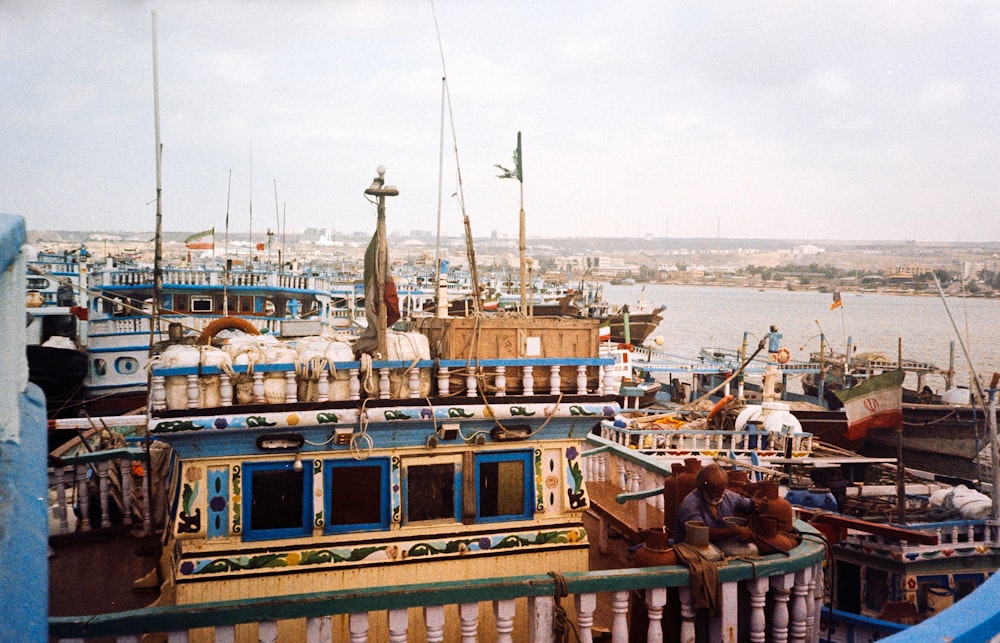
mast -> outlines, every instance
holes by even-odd
[[[155,342],[156,330],[159,324],[163,283],[162,264],[162,148],[160,132],[158,77],[157,15],[155,9],[152,13],[152,38],[153,74],[155,150],[156,168],[156,211],[155,234],[154,265],[153,274],[154,278],[152,310],[152,317],[150,321],[150,350]]]
[[[521,132],[519,131],[517,135],[517,151],[515,160],[516,166],[515,170],[519,184],[520,193],[519,226],[519,256],[521,287],[521,312],[530,316],[527,306],[528,292],[529,287],[527,283],[526,274],[527,263],[526,254],[526,227],[524,203],[523,176],[521,162]]]
[[[374,196],[377,200],[377,223],[376,236],[375,285],[378,343],[377,351],[380,359],[388,359],[387,346],[387,311],[385,299],[385,283],[388,277],[388,263],[387,240],[385,216],[386,197],[399,195],[397,187],[385,185],[384,176],[386,168],[380,165],[377,169],[378,176],[374,178],[371,186],[365,191],[365,195]]]
[[[436,29],[442,66],[443,95],[442,100],[447,107],[452,137],[452,141],[456,164],[457,196],[462,213],[465,237],[467,258],[469,265],[474,312],[479,314],[482,310],[482,301],[475,254],[474,244],[470,220],[465,208],[464,193],[458,156],[457,135],[454,122],[454,116],[450,101],[450,92],[448,88],[446,67],[440,33],[435,10],[432,2],[432,12]],[[439,258],[438,269],[441,268]],[[442,124],[445,119],[442,114]]]
[[[230,276],[231,264],[231,260],[228,255],[229,220],[231,192],[231,181],[232,171],[230,168],[227,192],[227,203],[225,221],[224,252],[225,256],[225,267],[223,275],[223,312],[224,316],[229,316],[229,311],[228,288]]]
[[[437,208],[437,224],[435,248],[435,316],[440,318],[447,317],[448,313],[447,282],[442,263],[441,250],[441,221],[443,182],[443,168],[445,133],[445,118],[447,81],[446,77],[442,77],[441,104],[441,115],[439,149],[438,203]]]

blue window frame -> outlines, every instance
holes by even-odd
[[[477,522],[493,522],[529,519],[533,517],[534,495],[532,451],[514,451],[510,452],[487,453],[477,454],[475,458],[476,516]]]
[[[311,490],[312,478],[305,468],[295,471],[293,459],[286,461],[248,462],[243,465],[244,479],[243,514],[245,518],[243,539],[249,541],[300,537],[312,534],[312,495]]]
[[[342,533],[378,529],[388,529],[390,525],[390,462],[388,458],[370,458],[364,461],[346,460],[328,460],[324,462],[324,489],[326,522],[325,533]]]

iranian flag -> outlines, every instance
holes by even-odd
[[[188,236],[184,241],[188,249],[209,249],[214,250],[214,234],[215,232],[214,227],[207,230]]]
[[[848,424],[847,438],[852,439],[863,438],[870,429],[901,426],[902,420],[902,385],[905,374],[903,370],[894,370],[868,379],[859,385],[844,391],[837,391],[836,394],[843,402]]]

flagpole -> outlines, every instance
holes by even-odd
[[[896,428],[897,448],[897,510],[898,522],[903,525],[906,522],[905,513],[905,469],[903,461],[903,431],[902,416],[900,413],[899,422]],[[897,366],[902,369],[902,338],[898,337],[898,351]]]

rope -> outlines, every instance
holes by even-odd
[[[362,389],[370,396],[375,396],[378,392],[378,388],[373,376],[372,356],[366,353],[361,355],[360,364],[360,368],[362,380]]]
[[[569,632],[572,631],[576,640],[581,641],[580,637],[575,625],[568,616],[566,610],[562,605],[562,599],[568,596],[568,585],[563,575],[558,572],[551,571],[546,573],[553,578],[555,586],[554,595],[554,610],[553,631],[555,643],[567,643],[569,640]]]
[[[372,438],[367,432],[369,422],[366,409],[368,398],[363,401],[359,414],[359,432],[352,434],[349,445],[351,454],[354,459],[360,461],[366,460],[370,456],[374,446]]]

